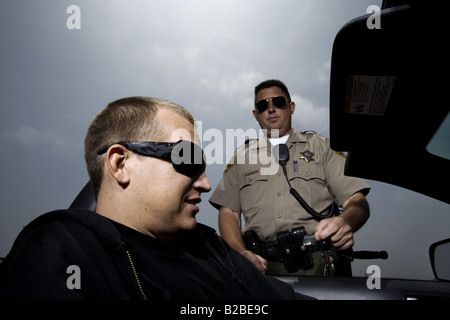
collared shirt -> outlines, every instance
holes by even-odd
[[[224,206],[236,212],[243,213],[245,224],[243,231],[254,230],[259,236],[261,240],[270,241],[275,241],[277,232],[304,226],[308,234],[313,234],[318,221],[309,214],[305,210],[292,195],[288,183],[281,167],[272,155],[270,142],[265,137],[260,139],[248,142],[236,150],[232,159],[225,170],[222,179],[209,200],[211,204],[217,208]],[[359,191],[367,194],[371,187],[361,178],[344,176],[345,155],[331,150],[328,139],[315,133],[300,132],[293,129],[286,144],[289,149],[289,159],[287,163],[287,176],[292,186],[315,211],[323,215],[327,214],[330,206],[334,202],[341,206],[351,195]]]

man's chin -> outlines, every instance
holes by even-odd
[[[197,229],[197,222],[195,218],[193,218],[192,221],[187,222],[179,229],[180,231],[180,233],[186,233],[194,231]]]

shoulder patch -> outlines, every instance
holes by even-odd
[[[344,152],[339,151],[335,151],[333,152],[340,156],[344,158],[348,157],[347,156]]]
[[[230,168],[234,166],[234,163],[228,163],[224,171],[223,170],[223,174],[226,174]]]
[[[231,159],[228,163],[224,171],[223,170],[223,174],[226,174],[230,168],[234,166],[234,158],[231,158]]]

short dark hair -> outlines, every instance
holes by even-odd
[[[256,96],[261,90],[273,87],[279,87],[283,92],[286,96],[290,103],[291,99],[287,86],[281,81],[276,79],[270,79],[262,82],[255,87],[254,96],[255,94],[255,104],[256,102]]]

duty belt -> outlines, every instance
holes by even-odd
[[[281,231],[276,234],[277,241],[272,243],[261,241],[256,233],[251,230],[247,231],[244,235],[244,241],[247,249],[261,256],[269,261],[281,261],[285,265],[287,272],[295,272],[301,268],[305,270],[312,268],[313,264],[312,253],[317,251],[328,250],[332,247],[328,241],[316,241],[313,235],[306,235],[305,227],[299,227],[288,231]]]

